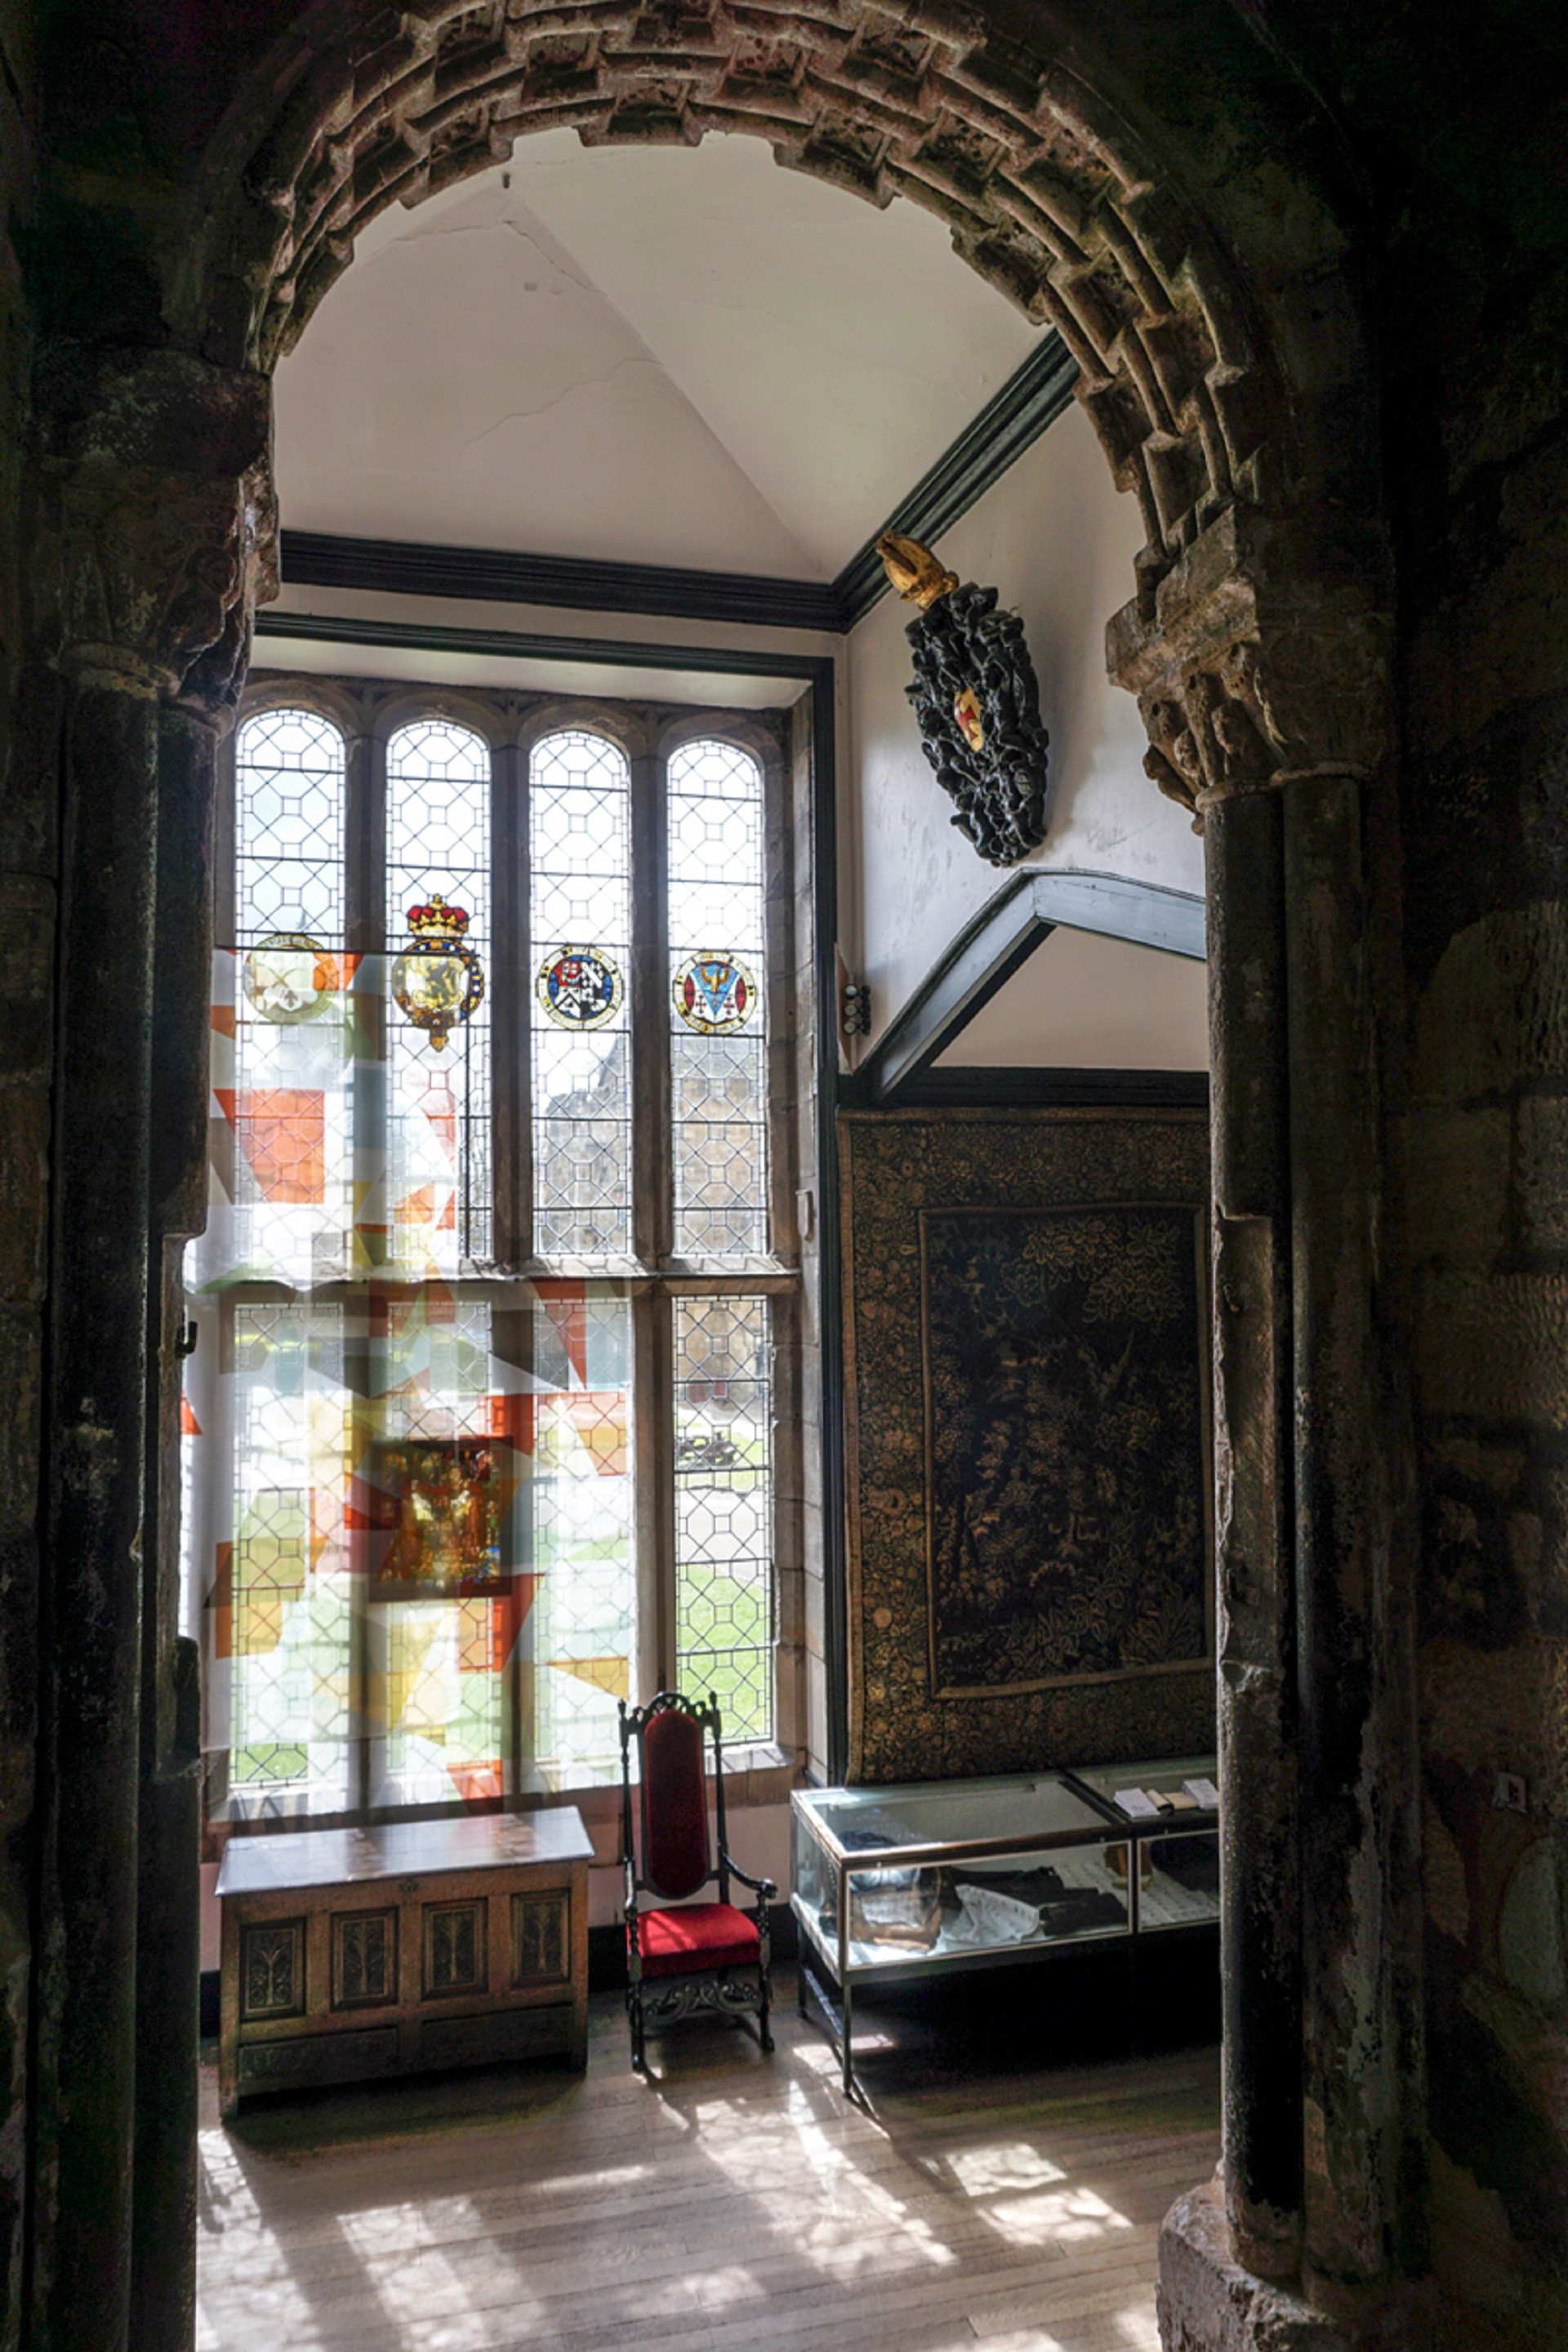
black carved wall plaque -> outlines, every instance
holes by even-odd
[[[913,656],[915,680],[906,690],[914,707],[926,758],[957,808],[952,820],[987,862],[1002,866],[1014,865],[1041,843],[1047,829],[1048,736],[1040,718],[1037,681],[1018,614],[998,607],[998,590],[968,583],[957,586],[932,604],[905,630]]]

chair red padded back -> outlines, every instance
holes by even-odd
[[[710,1874],[701,1726],[679,1708],[659,1712],[647,1722],[642,1735],[643,1874],[654,1891],[666,1899],[679,1901],[694,1893]]]

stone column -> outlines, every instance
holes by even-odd
[[[1226,2042],[1223,2218],[1177,2210],[1170,2228],[1187,2234],[1162,2301],[1171,2344],[1206,2342],[1183,2321],[1181,2297],[1215,2256],[1255,2283],[1300,2278],[1314,2301],[1355,2326],[1389,2297],[1412,2254],[1409,2082],[1395,2061],[1409,2013],[1415,1916],[1407,1832],[1415,1760],[1406,1564],[1396,1545],[1393,1494],[1401,1429],[1377,1296],[1382,1135],[1363,937],[1373,899],[1363,855],[1364,803],[1387,756],[1387,688],[1379,549],[1334,550],[1255,514],[1232,510],[1211,528],[1161,584],[1152,614],[1128,608],[1109,633],[1111,673],[1139,694],[1152,739],[1147,772],[1205,830],[1208,863],[1214,1154],[1218,1712],[1225,1838],[1222,1895]]]
[[[53,1171],[47,1453],[49,1498],[42,1613],[45,1817],[38,2038],[48,2053],[56,2095],[39,2116],[35,2196],[44,2296],[37,2321],[43,2340],[119,2349],[128,2344],[136,2009],[136,1897],[147,1258],[147,1156],[157,768],[157,673],[118,649],[77,648],[69,657]]]
[[[198,2077],[200,1791],[199,1657],[195,1643],[180,1635],[180,1411],[185,1323],[184,1246],[205,1224],[216,752],[231,709],[221,692],[198,699],[199,678],[188,678],[181,698],[160,710],[158,835],[151,1067],[150,1225],[147,1334],[149,1372],[140,1745],[136,2104],[131,2343],[150,2352],[186,2352],[195,2332]]]
[[[40,1934],[37,2042],[42,2083],[32,2178],[36,2248],[33,2326],[40,2341],[107,2352],[160,2352],[185,2341],[183,2317],[147,2334],[138,2314],[153,2273],[187,2268],[188,2154],[168,2177],[169,2147],[150,2144],[142,2198],[134,2177],[143,2123],[165,2097],[194,2129],[194,2038],[183,2074],[159,2074],[184,2042],[177,2021],[195,1920],[194,1780],[166,1804],[159,1793],[189,1736],[194,1687],[168,1623],[168,1570],[146,1502],[156,1385],[148,1335],[163,1333],[163,1220],[179,1215],[191,1145],[190,1106],[163,1097],[154,1124],[154,1064],[191,1063],[190,941],[182,979],[177,942],[155,993],[161,800],[172,822],[163,879],[166,906],[199,886],[202,854],[190,824],[204,791],[202,759],[160,716],[203,654],[226,646],[230,674],[239,667],[270,531],[267,384],[173,355],[106,358],[56,352],[37,388],[58,668],[67,680],[46,1438],[51,1488],[42,1611]]]

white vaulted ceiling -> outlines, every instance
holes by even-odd
[[[584,149],[569,131],[523,140],[510,162],[411,212],[395,207],[374,224],[277,378],[278,470],[284,526],[300,530],[824,580],[836,572],[1034,347],[1038,332],[954,255],[942,225],[905,201],[885,214],[808,177],[780,170],[759,141],[712,135],[699,148]]]

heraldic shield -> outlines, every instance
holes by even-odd
[[[998,590],[958,582],[928,549],[896,534],[886,534],[879,546],[892,585],[922,609],[905,631],[913,653],[914,680],[906,689],[916,714],[927,759],[957,808],[952,820],[984,858],[995,866],[1012,866],[1041,843],[1047,829],[1048,736],[1040,718],[1037,681],[1018,614],[998,608]]]

